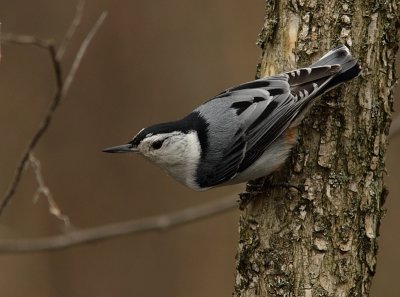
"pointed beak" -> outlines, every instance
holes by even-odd
[[[102,150],[103,152],[112,153],[134,153],[139,151],[138,148],[129,143],[127,144],[121,145],[107,148]]]

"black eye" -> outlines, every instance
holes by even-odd
[[[161,148],[164,141],[165,140],[159,140],[152,143],[152,148],[156,150]]]

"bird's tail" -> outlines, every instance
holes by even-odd
[[[331,50],[313,64],[306,68],[296,70],[286,73],[288,77],[288,81],[292,95],[298,100],[296,105],[297,113],[291,126],[297,126],[314,103],[316,98],[333,88],[355,77],[360,73],[361,69],[358,63],[352,56],[349,50],[346,46],[342,45]]]
[[[331,50],[322,57],[316,62],[309,67],[314,67],[330,65],[340,65],[341,69],[328,83],[325,87],[324,93],[334,87],[355,77],[360,73],[361,69],[360,65],[357,62],[352,56],[349,50],[346,46],[342,45]]]

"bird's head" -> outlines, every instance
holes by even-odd
[[[196,131],[187,129],[186,130],[176,129],[175,123],[159,124],[142,129],[129,143],[104,149],[103,152],[112,153],[139,153],[165,170],[172,176],[179,181],[192,188],[196,187],[194,180],[195,173],[201,154],[201,147]]]

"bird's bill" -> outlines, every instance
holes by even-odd
[[[112,153],[134,153],[139,151],[137,147],[132,145],[133,144],[126,144],[122,145],[106,148],[102,150],[103,152]]]

